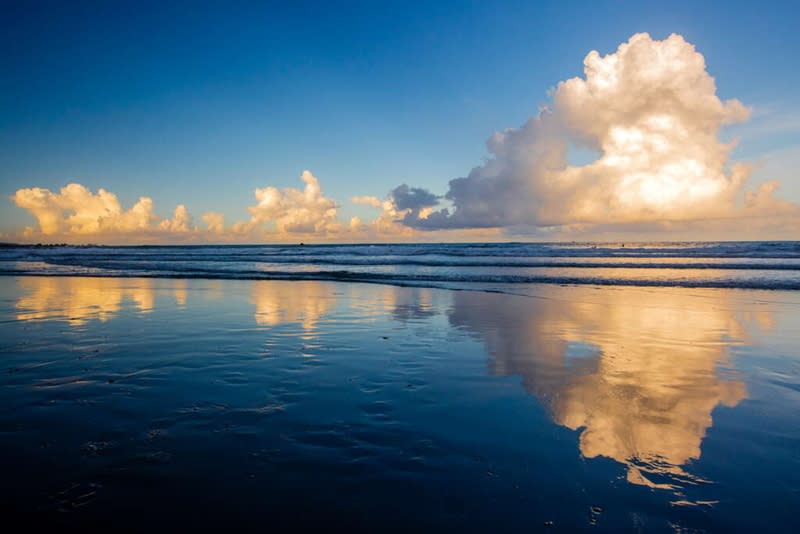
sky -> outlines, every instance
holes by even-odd
[[[0,238],[4,241],[49,242],[309,242],[597,239],[622,235],[629,239],[737,238],[784,239],[800,236],[800,106],[796,63],[800,45],[794,2],[619,2],[176,2],[166,6],[156,2],[4,2],[0,40]]]

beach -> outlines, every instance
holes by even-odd
[[[595,533],[800,532],[800,131],[798,2],[556,2],[300,2],[9,2],[3,4],[0,109],[0,513],[8,531],[56,532]]]
[[[0,323],[3,368],[0,392],[4,515],[36,525],[143,530],[153,528],[348,528],[356,530],[448,529],[465,531],[576,530],[793,530],[799,523],[792,506],[800,492],[800,294],[794,291],[705,288],[519,284],[507,292],[308,280],[248,280],[67,276],[1,276]]]

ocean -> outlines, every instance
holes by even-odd
[[[0,248],[0,275],[27,275],[282,280],[310,280],[371,282],[416,286],[497,291],[512,291],[515,284],[569,284],[799,290],[800,286],[800,241],[787,242],[676,242],[654,243],[497,243],[475,244],[419,244],[200,246],[17,246]]]

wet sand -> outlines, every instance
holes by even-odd
[[[798,292],[656,288],[527,286],[508,294],[309,281],[231,281],[42,277],[0,277],[0,437],[3,515],[33,526],[44,524],[94,529],[239,528],[254,530],[315,527],[364,530],[445,529],[471,531],[697,529],[790,531],[800,527],[793,505],[800,497],[800,299]]]

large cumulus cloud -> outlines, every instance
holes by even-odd
[[[749,166],[729,163],[733,144],[720,141],[719,134],[721,126],[748,118],[749,110],[738,100],[721,101],[717,95],[715,82],[706,69],[704,57],[682,37],[674,34],[660,42],[643,33],[634,35],[614,53],[604,56],[593,50],[584,58],[584,76],[560,82],[552,94],[552,104],[521,127],[494,134],[486,143],[492,157],[464,177],[451,180],[445,198],[453,205],[418,217],[404,217],[403,223],[421,229],[524,226],[541,226],[673,224],[677,222],[734,218],[744,216],[798,216],[799,206],[772,198],[776,184],[763,185],[759,191],[744,194],[743,185],[749,173]],[[570,165],[567,158],[569,144],[593,149],[600,154],[594,162],[580,166]]]

